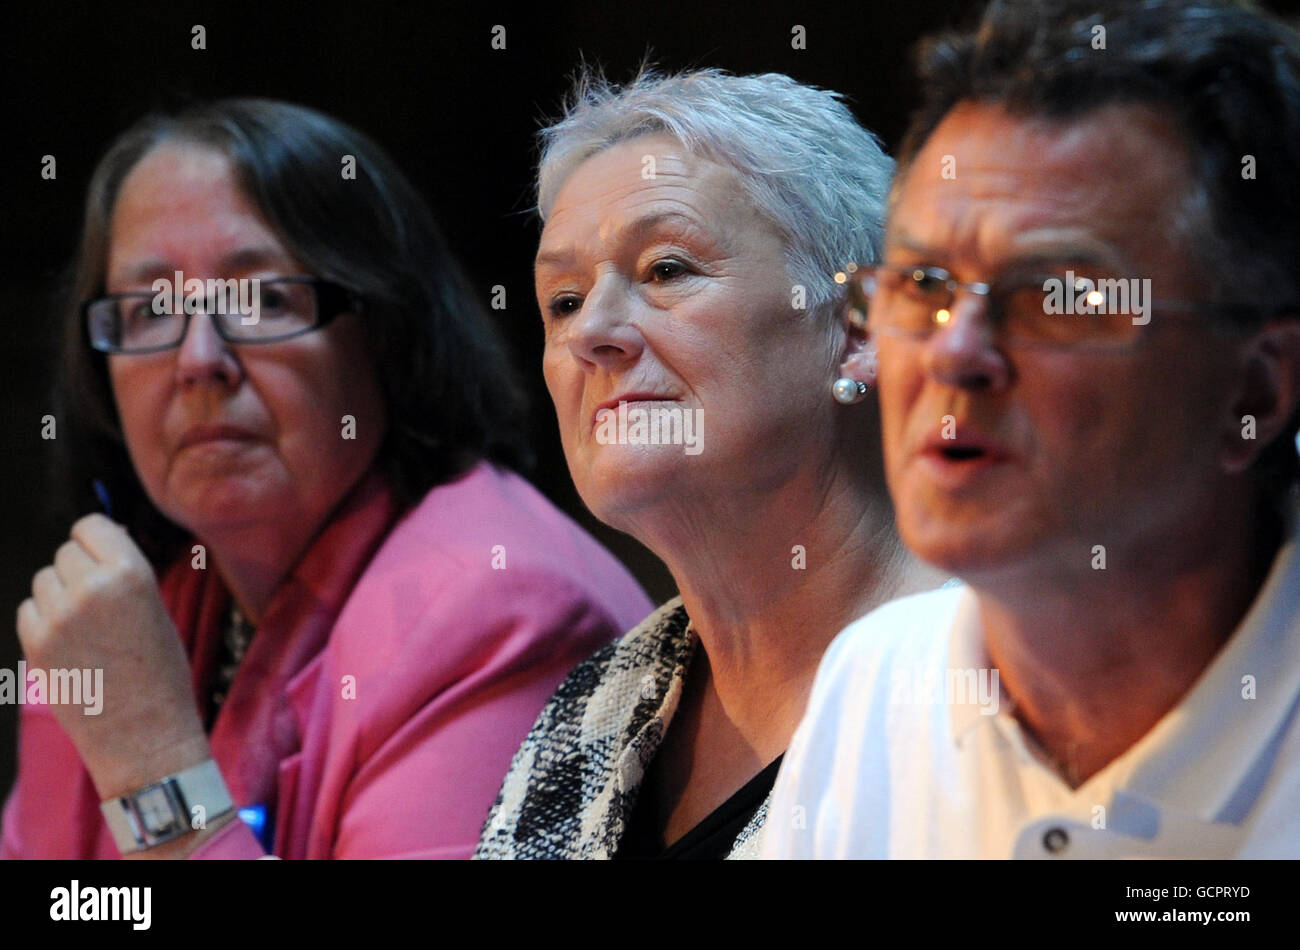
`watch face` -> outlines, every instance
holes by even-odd
[[[137,794],[135,801],[146,834],[152,837],[164,836],[176,830],[179,824],[179,820],[165,786],[158,785]]]

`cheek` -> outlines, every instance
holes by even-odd
[[[917,361],[908,359],[905,354],[898,352],[890,341],[883,341],[879,344],[877,382],[884,455],[887,467],[891,470],[898,459],[902,448],[908,414],[922,388],[923,378]]]
[[[165,466],[164,439],[165,402],[169,384],[166,371],[151,366],[143,361],[147,357],[134,357],[139,362],[129,366],[114,365],[119,358],[113,357],[110,361],[110,383],[121,426],[130,456],[142,480],[147,484],[157,481],[162,475],[161,467]]]
[[[553,401],[558,401],[562,395],[564,384],[561,361],[561,349],[548,338],[544,345],[542,360],[542,370],[545,383]]]
[[[246,366],[249,384],[271,418],[284,462],[301,475],[323,476],[322,460],[373,452],[381,440],[385,423],[382,395],[372,370],[349,350],[346,356],[335,348]]]
[[[567,431],[573,415],[581,404],[582,386],[582,374],[565,347],[548,342],[544,350],[542,364],[543,376],[563,434]]]
[[[658,329],[647,341],[656,359],[697,394],[718,417],[715,426],[725,426],[736,417],[755,416],[755,408],[795,409],[806,404],[810,386],[823,362],[824,344],[808,326],[796,326],[791,322],[809,319],[807,314],[791,310],[788,298],[778,295],[759,301],[732,293],[720,293],[676,314],[671,323]]]
[[[1148,486],[1163,478],[1171,460],[1166,449],[1185,427],[1168,415],[1160,388],[1130,369],[1121,372],[1115,365],[1050,369],[1019,379],[1017,399],[1028,422],[1030,446],[1058,493],[1065,497],[1119,497]]]
[[[1079,482],[1093,483],[1097,473],[1110,467],[1105,457],[1127,440],[1124,432],[1116,431],[1115,424],[1125,425],[1126,421],[1115,411],[1113,395],[1101,387],[1089,384],[1078,386],[1060,386],[1061,380],[1045,380],[1039,387],[1025,387],[1021,403],[1028,418],[1032,450],[1052,467],[1063,470],[1065,476],[1077,471]]]

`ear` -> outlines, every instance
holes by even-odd
[[[864,382],[873,387],[877,379],[876,341],[870,334],[864,322],[854,319],[854,311],[845,306],[840,317],[843,323],[843,339],[839,367],[841,376]]]
[[[1242,345],[1237,381],[1237,393],[1232,403],[1233,427],[1226,435],[1221,460],[1226,470],[1234,474],[1246,471],[1259,456],[1284,430],[1300,407],[1300,315],[1288,315],[1267,323]]]

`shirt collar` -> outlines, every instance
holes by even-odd
[[[1240,800],[1249,774],[1274,740],[1300,694],[1300,553],[1297,542],[1298,511],[1292,505],[1288,510],[1287,535],[1255,600],[1233,633],[1182,700],[1139,741],[1080,788],[1092,787],[1098,780],[1154,803],[1171,806],[1210,821],[1232,821],[1251,803]],[[990,667],[975,593],[967,587],[958,602],[949,639],[948,664],[953,669],[982,669]],[[999,715],[989,715],[973,704],[949,704],[950,728],[958,746],[976,725],[990,726],[1011,708],[1007,695],[1000,690]]]
[[[954,670],[971,670],[980,671],[978,675],[988,675],[993,666],[985,645],[977,598],[971,587],[963,587],[956,603],[949,643],[947,668]],[[991,724],[997,712],[1010,708],[1010,700],[1001,685],[999,676],[996,705],[991,705],[991,712],[971,702],[950,702],[948,706],[951,734],[959,746],[968,732],[980,724]]]
[[[1230,808],[1249,773],[1283,725],[1300,691],[1300,557],[1297,550],[1296,511],[1289,511],[1288,534],[1255,601],[1225,645],[1177,707],[1166,714],[1146,736],[1111,765],[1119,772],[1120,782],[1129,792],[1152,801],[1165,802],[1209,820],[1228,820]]]

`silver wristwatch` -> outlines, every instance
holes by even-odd
[[[150,849],[187,834],[232,811],[234,804],[215,760],[209,760],[124,795],[101,803],[101,810],[120,852],[126,854]]]

